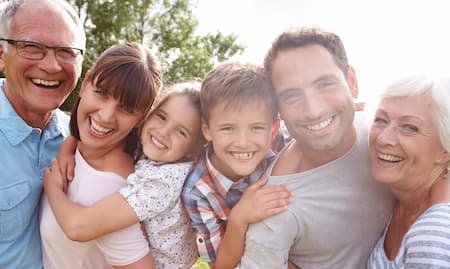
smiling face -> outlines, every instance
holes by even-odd
[[[59,62],[55,57],[54,51],[50,49],[42,60],[29,60],[17,55],[16,47],[7,43],[7,52],[0,48],[0,65],[4,65],[7,78],[5,89],[6,94],[20,116],[31,125],[35,117],[49,116],[50,111],[60,106],[67,96],[74,88],[81,73],[82,61],[81,56],[77,63],[72,64]],[[12,21],[11,30],[7,39],[30,40],[53,46],[61,46],[80,47],[81,37],[77,35],[77,27],[67,14],[60,12],[57,7],[50,7],[39,2],[31,2],[23,5],[16,13]]]
[[[354,143],[353,129],[354,107],[351,94],[356,94],[356,78],[352,69],[349,68],[348,81],[335,63],[330,53],[323,47],[319,45],[308,45],[278,52],[273,62],[272,73],[272,80],[279,102],[281,118],[285,121],[289,131],[299,144],[303,151],[309,151],[313,154],[327,154],[331,158],[341,156]]]
[[[161,162],[175,162],[185,157],[190,158],[190,154],[194,146],[198,146],[198,138],[201,134],[201,124],[199,111],[195,109],[187,96],[179,95],[171,96],[156,109],[146,121],[143,126],[141,134],[141,142],[144,154],[151,160]]]
[[[99,152],[108,152],[109,150],[124,146],[124,139],[128,136],[131,131],[142,119],[143,113],[139,111],[130,111],[119,103],[120,102],[107,94],[101,89],[97,88],[89,81],[85,80],[80,91],[80,101],[77,112],[77,121],[80,140],[78,146],[80,150],[87,149],[93,150]]]
[[[271,143],[273,119],[270,111],[266,107],[263,102],[255,100],[240,106],[227,106],[226,101],[211,110],[209,124],[203,123],[203,133],[206,139],[211,142],[213,150],[210,155],[211,161],[215,168],[228,178],[234,181],[249,175],[254,172],[259,163],[264,159],[269,150]]]
[[[375,116],[370,132],[369,140],[373,174],[375,179],[381,182],[392,185],[411,186],[415,188],[422,185],[429,185],[431,182],[430,178],[437,176],[443,168],[445,162],[448,161],[448,157],[440,141],[436,122],[432,114],[435,108],[430,95],[426,93],[417,96],[401,97],[386,97],[382,99]]]

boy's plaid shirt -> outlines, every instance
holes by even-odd
[[[183,198],[184,204],[190,218],[196,237],[196,241],[200,257],[205,261],[210,262],[214,262],[218,248],[225,231],[228,217],[231,209],[238,201],[245,190],[249,185],[262,177],[270,161],[274,159],[274,153],[268,154],[265,159],[250,176],[243,178],[236,182],[231,181],[213,167],[209,159],[208,151],[201,160],[194,168],[186,180],[183,191]]]

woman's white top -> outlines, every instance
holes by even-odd
[[[139,260],[149,252],[148,243],[141,229],[139,223],[121,230],[99,237],[94,240],[86,242],[76,242],[69,239],[64,233],[56,221],[46,196],[44,194],[41,204],[41,212],[40,229],[42,240],[43,261],[45,269],[96,269],[111,268],[111,265],[120,266],[127,265]],[[95,170],[84,160],[81,154],[77,150],[75,154],[75,166],[74,179],[68,186],[68,194],[69,199],[84,206],[89,206],[107,196],[126,186],[127,182],[124,178],[115,173]],[[104,212],[108,215],[112,212]]]

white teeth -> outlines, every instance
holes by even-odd
[[[398,162],[403,160],[403,158],[393,155],[389,154],[378,153],[377,155],[379,159],[380,159],[391,162]]]
[[[59,81],[55,80],[57,81],[48,81],[40,79],[32,79],[33,83],[45,86],[57,86],[59,83]]]
[[[156,147],[160,149],[164,149],[167,148],[165,145],[160,142],[153,136],[151,136],[151,139],[153,143]]]
[[[320,130],[326,127],[332,122],[332,118],[330,118],[326,120],[315,125],[306,126],[307,129],[314,131]]]
[[[99,125],[93,120],[91,120],[91,129],[97,133],[102,134],[102,135],[106,134],[112,130],[113,129],[108,129],[103,127]]]
[[[233,153],[234,158],[238,159],[239,160],[247,160],[252,158],[254,154],[253,152],[244,153],[240,153],[234,152],[236,153]]]

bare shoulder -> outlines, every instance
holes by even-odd
[[[130,174],[134,172],[134,161],[132,157],[128,154],[124,152],[114,152],[116,153],[110,155],[107,159],[106,161],[107,161],[108,170],[121,176],[126,179]]]
[[[275,176],[279,176],[297,173],[301,164],[302,154],[298,147],[297,143],[294,140],[284,151],[280,152],[275,164],[272,170],[272,174],[271,175]]]

